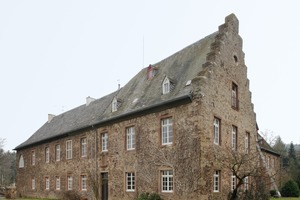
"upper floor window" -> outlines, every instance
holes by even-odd
[[[237,127],[236,126],[232,126],[232,150],[235,150],[233,151],[237,150]]]
[[[162,133],[161,131],[162,143],[163,145],[172,144],[173,132],[172,134],[173,130],[172,126],[173,126],[172,122],[172,118],[166,118],[161,120],[161,127],[162,125],[161,129]]]
[[[31,156],[31,164],[34,165],[35,165],[36,161],[36,157],[35,150],[33,150]]]
[[[49,163],[50,159],[50,156],[49,147],[46,147],[45,150],[45,162],[48,163]]]
[[[81,138],[81,157],[87,157],[87,138]]]
[[[214,118],[214,124],[213,122],[214,128],[214,144],[220,145],[220,119],[216,118]]]
[[[67,142],[66,140],[66,159],[72,159],[72,140],[68,140]]]
[[[126,173],[126,191],[131,191],[131,192],[135,191],[135,173]]]
[[[61,148],[60,150],[60,145],[59,144],[55,146],[55,157],[56,161],[60,161],[60,154]]]
[[[24,168],[24,159],[23,155],[20,155],[19,162],[19,168]]]
[[[245,152],[247,155],[250,151],[250,133],[248,132],[246,132],[245,139]]]
[[[162,170],[161,173],[161,186],[162,192],[173,192],[173,170]]]
[[[220,171],[216,171],[215,170],[213,179],[214,181],[214,192],[219,192],[220,178]]]
[[[101,136],[101,142],[102,148],[102,152],[104,152],[108,151],[108,133],[102,133]]]
[[[126,142],[127,144],[126,148],[127,150],[131,150],[135,149],[135,127],[133,126],[131,127],[126,128]]]
[[[237,109],[239,108],[238,93],[238,86],[234,83],[232,81],[232,85],[231,100],[231,104],[232,108]]]

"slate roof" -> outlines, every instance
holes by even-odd
[[[210,46],[215,40],[216,32],[187,47],[156,64],[152,65],[157,71],[156,76],[147,81],[147,68],[144,68],[123,87],[117,91],[94,101],[88,105],[85,104],[66,112],[54,117],[49,123],[47,122],[39,129],[26,141],[15,148],[17,150],[48,140],[56,138],[73,132],[77,130],[86,128],[112,120],[117,118],[135,113],[174,101],[185,98],[191,98],[192,92],[192,86],[190,85],[186,86],[187,81],[191,80],[196,77],[198,73],[202,71],[202,66],[206,61],[206,57],[210,50]],[[170,93],[162,95],[162,82],[166,76],[171,80],[174,86]],[[122,101],[117,112],[111,112],[111,104],[114,97]]]
[[[264,151],[272,154],[278,156],[280,156],[280,154],[273,149],[266,141],[259,133],[257,133],[258,143],[262,151]]]

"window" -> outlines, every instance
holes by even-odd
[[[272,163],[271,167],[274,168],[275,168],[275,158],[272,158]]]
[[[163,145],[172,144],[172,118],[165,118],[167,119],[162,119],[161,123],[162,125],[162,135],[161,133],[162,137],[162,143]]]
[[[248,132],[246,132],[245,139],[245,152],[247,155],[250,151],[250,133]]]
[[[237,127],[236,126],[232,126],[232,150],[236,151],[237,149]]]
[[[214,144],[220,145],[220,119],[216,118],[214,118],[214,125],[213,123],[214,127]]]
[[[171,170],[164,170],[162,171],[161,172],[161,180],[162,192],[173,192],[173,171]]]
[[[24,168],[24,160],[23,155],[20,155],[19,162],[19,168]]]
[[[244,178],[244,189],[247,190],[249,189],[249,180],[248,176]]]
[[[31,164],[34,165],[35,165],[36,159],[36,155],[34,150],[32,151],[31,160]]]
[[[45,189],[48,190],[50,189],[50,181],[49,177],[45,177]]]
[[[165,78],[162,85],[162,94],[166,94],[170,92],[170,81],[167,76],[166,78],[165,76]]]
[[[129,127],[127,129],[126,127],[126,132],[127,148],[125,149],[129,150],[131,150],[135,149],[135,127]]]
[[[234,83],[232,83],[232,87],[231,100],[231,104],[232,108],[237,109],[238,109],[238,86]]]
[[[220,171],[215,171],[214,174],[214,178],[213,176],[214,180],[214,192],[219,192],[220,186]]]
[[[56,145],[55,148],[55,153],[56,161],[60,161],[60,145]]]
[[[126,191],[135,191],[135,174],[133,173],[126,173]]]
[[[231,190],[234,190],[236,187],[236,176],[232,174],[231,179]]]
[[[72,190],[73,186],[73,177],[70,175],[68,175],[67,178],[67,188],[68,190]]]
[[[50,159],[50,156],[49,147],[46,147],[45,150],[45,162],[48,163],[49,163]]]
[[[87,139],[85,138],[81,138],[81,157],[87,157]]]
[[[85,175],[81,175],[81,189],[82,191],[86,191],[87,189],[87,176]]]
[[[108,151],[108,133],[102,133],[101,139],[102,137],[102,144],[101,142],[102,146],[102,152],[104,152]]]
[[[32,178],[31,181],[31,186],[32,190],[35,190],[36,185],[35,182],[35,178]]]
[[[56,177],[55,183],[56,185],[56,190],[60,190],[60,184],[61,186],[60,181],[60,177]]]
[[[117,98],[114,98],[112,102],[112,112],[113,112],[117,111],[118,105],[118,103]]]
[[[270,166],[270,159],[271,158],[267,157],[267,167],[269,170]]]
[[[66,140],[66,159],[72,159],[72,140],[68,140],[67,142]]]

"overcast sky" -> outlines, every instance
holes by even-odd
[[[300,109],[299,78],[300,66],[297,60],[300,56],[300,1],[253,0],[249,1],[227,0],[194,1],[186,0],[128,0],[124,1],[80,0],[48,0],[18,0],[0,0],[0,63],[1,115],[0,138],[6,138],[5,150],[10,150],[26,140],[47,121],[48,113],[57,115],[83,104],[87,96],[99,98],[116,90],[119,83],[123,86],[144,67],[156,63],[217,30],[219,25],[224,24],[224,18],[234,12],[240,21],[240,33],[244,42],[245,61],[248,68],[248,75],[255,110],[260,131],[268,130],[275,135],[280,135],[285,143],[300,143],[300,131],[296,126],[299,122]]]

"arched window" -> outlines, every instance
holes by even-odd
[[[170,92],[170,81],[167,76],[166,78],[165,76],[165,78],[162,85],[162,94],[166,94]]]
[[[19,161],[19,168],[24,168],[24,160],[23,155],[21,155]]]

